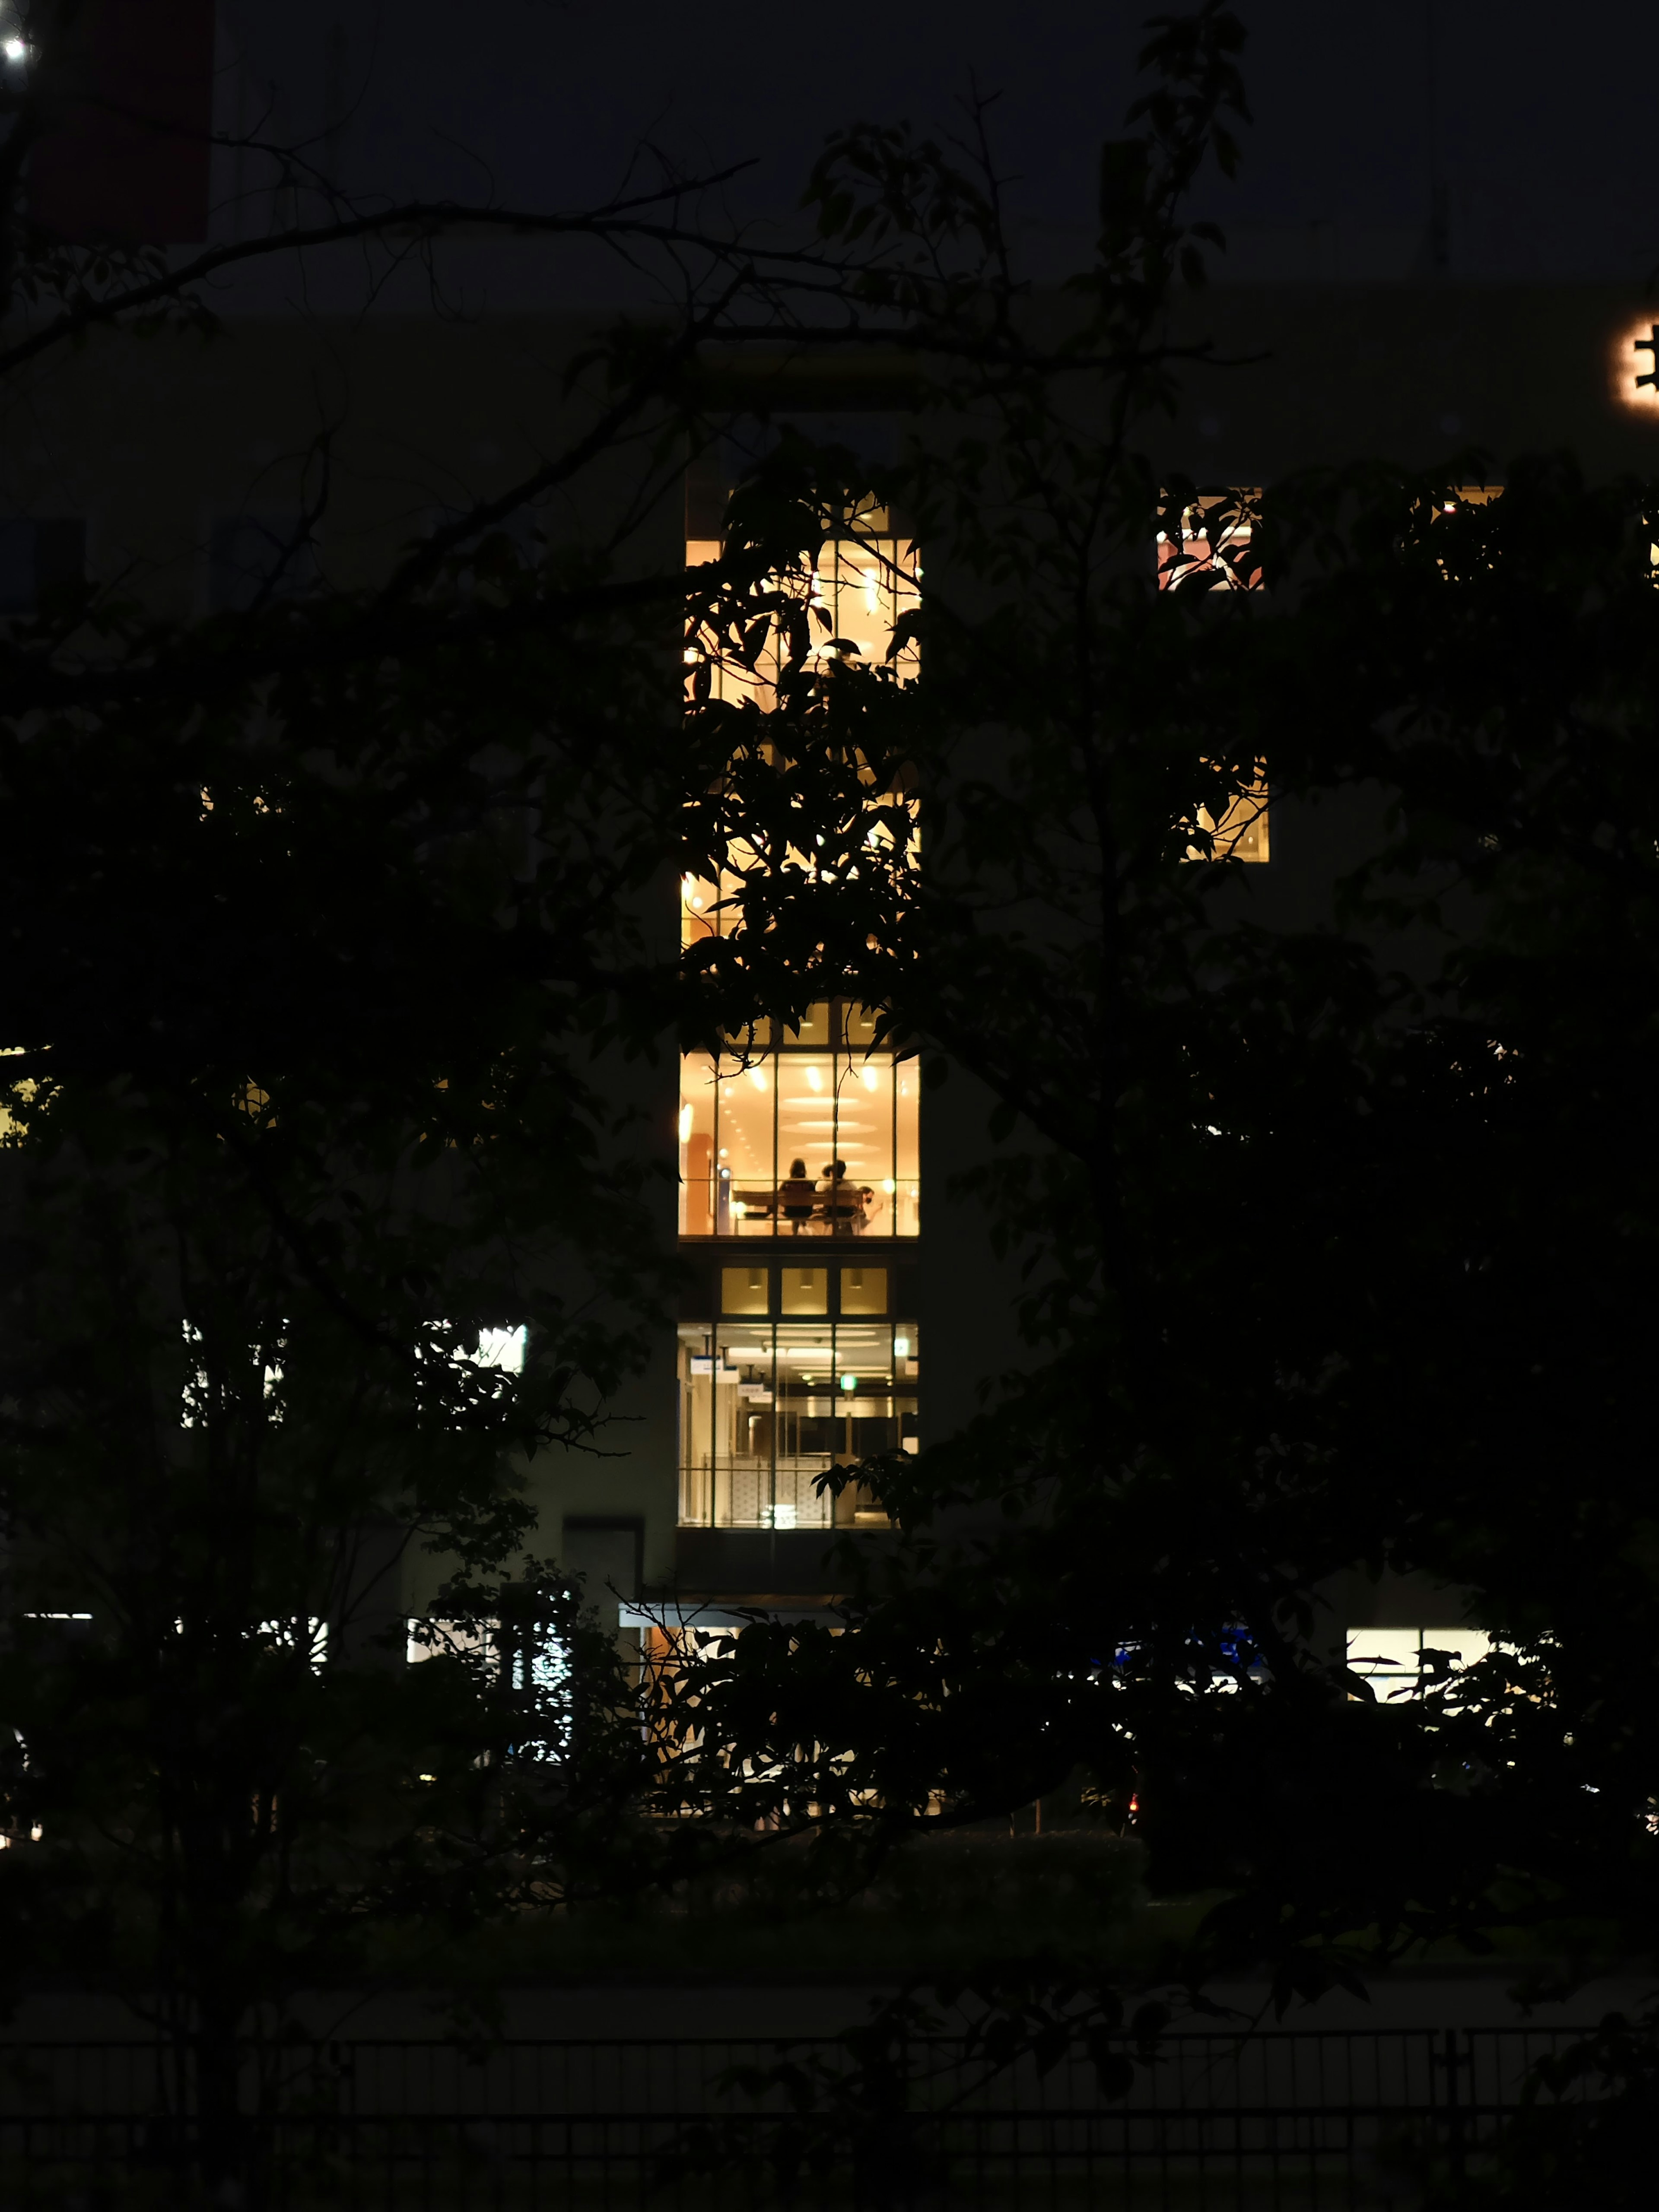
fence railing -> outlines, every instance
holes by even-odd
[[[1127,2039],[1040,2068],[1030,2056],[993,2068],[961,2039],[915,2039],[876,2075],[856,2075],[844,2046],[832,2041],[710,2039],[510,2040],[475,2051],[438,2040],[359,2040],[285,2045],[249,2061],[245,2081],[252,2197],[283,2212],[331,2205],[353,2212],[508,2212],[552,2206],[702,2208],[717,2212],[816,2207],[1194,2207],[1195,2212],[1414,2206],[1431,2165],[1456,2172],[1522,2105],[1529,2070],[1575,2031],[1504,2028],[1170,2033],[1146,2052]],[[170,2071],[154,2044],[112,2042],[0,2045],[0,2204],[178,2207],[196,2123],[169,2093]]]

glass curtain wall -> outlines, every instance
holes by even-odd
[[[798,1033],[763,1024],[742,1052],[690,1054],[682,1058],[679,1112],[680,1233],[684,1236],[803,1238],[917,1236],[920,1227],[917,1063],[867,1048],[873,1024],[866,1011],[838,1003],[812,1008]]]
[[[798,594],[811,610],[810,660],[830,663],[854,657],[877,665],[886,661],[898,619],[919,605],[921,568],[915,544],[893,533],[886,510],[872,503],[845,519],[845,534],[825,539],[809,568],[798,576],[773,578],[774,587]],[[769,641],[749,668],[719,661],[711,671],[711,696],[724,698],[754,698],[764,708],[770,708],[779,664],[776,646]],[[705,566],[718,558],[721,550],[719,539],[689,538],[685,550],[690,568]],[[901,676],[915,670],[917,658],[914,646],[904,647],[898,657]]]
[[[877,1454],[918,1449],[919,1334],[913,1322],[824,1319],[794,1322],[749,1320],[681,1325],[678,1345],[682,1525],[781,1529],[889,1524],[878,1498],[864,1486],[851,1486],[836,1497],[816,1491],[816,1481],[834,1466],[856,1463]]]
[[[838,1001],[811,1007],[798,1031],[763,1022],[723,1054],[690,1054],[683,1060],[678,1119],[682,1237],[842,1237],[919,1234],[916,1065],[874,1048],[875,1023],[866,1009]],[[888,512],[871,501],[848,512],[803,570],[772,581],[810,606],[813,661],[886,663],[898,620],[918,604],[920,568],[915,544],[894,532]],[[775,630],[749,666],[714,656],[707,674],[714,696],[751,699],[765,712],[773,706],[779,667]],[[738,887],[735,876],[718,883],[688,875],[682,883],[682,941],[689,945],[732,926],[723,903]],[[719,540],[688,539],[687,564],[695,568],[719,556]],[[908,646],[898,657],[901,678],[915,669],[915,648]],[[872,824],[872,842],[889,835],[884,824]]]

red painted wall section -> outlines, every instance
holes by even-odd
[[[76,29],[76,50],[58,70],[53,127],[37,142],[29,161],[29,203],[33,219],[64,238],[161,245],[199,241],[205,237],[208,220],[214,37],[214,0],[88,0]]]

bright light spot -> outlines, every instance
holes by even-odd
[[[1642,320],[1622,327],[1610,349],[1609,363],[1613,398],[1620,405],[1645,412],[1659,405],[1659,326],[1650,313]]]
[[[14,64],[21,64],[27,57],[27,49],[24,40],[15,37],[5,40],[3,51],[6,60]]]
[[[325,1620],[308,1615],[302,1631],[298,1620],[264,1620],[259,1625],[259,1634],[278,1646],[303,1650],[313,1671],[320,1671],[326,1663],[329,1643],[329,1627]]]
[[[823,1089],[823,1079],[821,1071],[815,1066],[809,1065],[805,1072],[807,1084],[813,1091],[819,1092]]]
[[[866,1089],[872,1092],[878,1088],[878,1073],[874,1066],[866,1065],[861,1072],[861,1079]]]
[[[750,1068],[748,1072],[751,1083],[757,1090],[763,1091],[766,1089],[767,1079],[763,1069],[757,1066]]]
[[[480,1331],[477,1352],[471,1356],[473,1364],[481,1368],[510,1373],[518,1373],[523,1370],[528,1329],[523,1325],[514,1328],[484,1328]]]
[[[852,1392],[857,1388],[857,1377],[850,1374],[843,1374],[840,1379],[840,1387],[843,1392]]]
[[[900,1335],[894,1338],[894,1354],[900,1358],[908,1358],[911,1350],[910,1340],[908,1336]]]
[[[678,1117],[678,1141],[683,1145],[689,1142],[692,1131],[694,1111],[692,1103],[688,1100],[681,1104]]]
[[[407,1623],[406,1660],[410,1666],[433,1656],[453,1656],[493,1661],[498,1625],[492,1620],[458,1621],[434,1618],[425,1623],[413,1618]]]

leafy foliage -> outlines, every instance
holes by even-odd
[[[727,843],[704,860],[736,876],[741,927],[702,957],[777,1006],[830,988],[886,1007],[888,1029],[985,1103],[983,1160],[966,1178],[1012,1269],[1025,1356],[963,1436],[867,1470],[903,1528],[891,1562],[846,1551],[849,1633],[757,1629],[696,1677],[704,1725],[729,1741],[745,1817],[846,1819],[881,1837],[1006,1810],[1067,1784],[1138,1809],[1158,1882],[1223,1888],[1188,1971],[1269,1961],[1281,2005],[1437,1939],[1469,1946],[1588,1912],[1650,1943],[1655,1867],[1645,1345],[1653,1330],[1649,950],[1656,841],[1647,792],[1659,631],[1644,484],[1589,484],[1568,459],[1514,460],[1500,499],[1466,499],[1492,464],[1464,454],[1424,477],[1361,463],[1242,497],[1177,474],[1164,418],[1204,352],[1166,343],[1170,292],[1188,245],[1173,210],[1207,158],[1228,165],[1237,27],[1208,7],[1153,41],[1146,139],[1107,163],[1107,234],[1062,318],[1011,273],[989,156],[855,131],[830,150],[814,190],[832,234],[896,240],[887,307],[921,373],[915,434],[877,492],[908,514],[927,552],[915,683],[835,678],[756,727],[732,779],[800,793],[820,732],[836,733],[845,820],[860,789],[918,793],[926,865],[811,876]],[[1494,1656],[1413,1699],[1381,1698],[1342,1650],[1350,1592],[1385,1571],[1461,1591]],[[1200,589],[1154,543],[1208,501],[1212,539],[1244,530],[1266,591]],[[1217,827],[1257,789],[1261,762],[1293,873],[1243,865]]]

